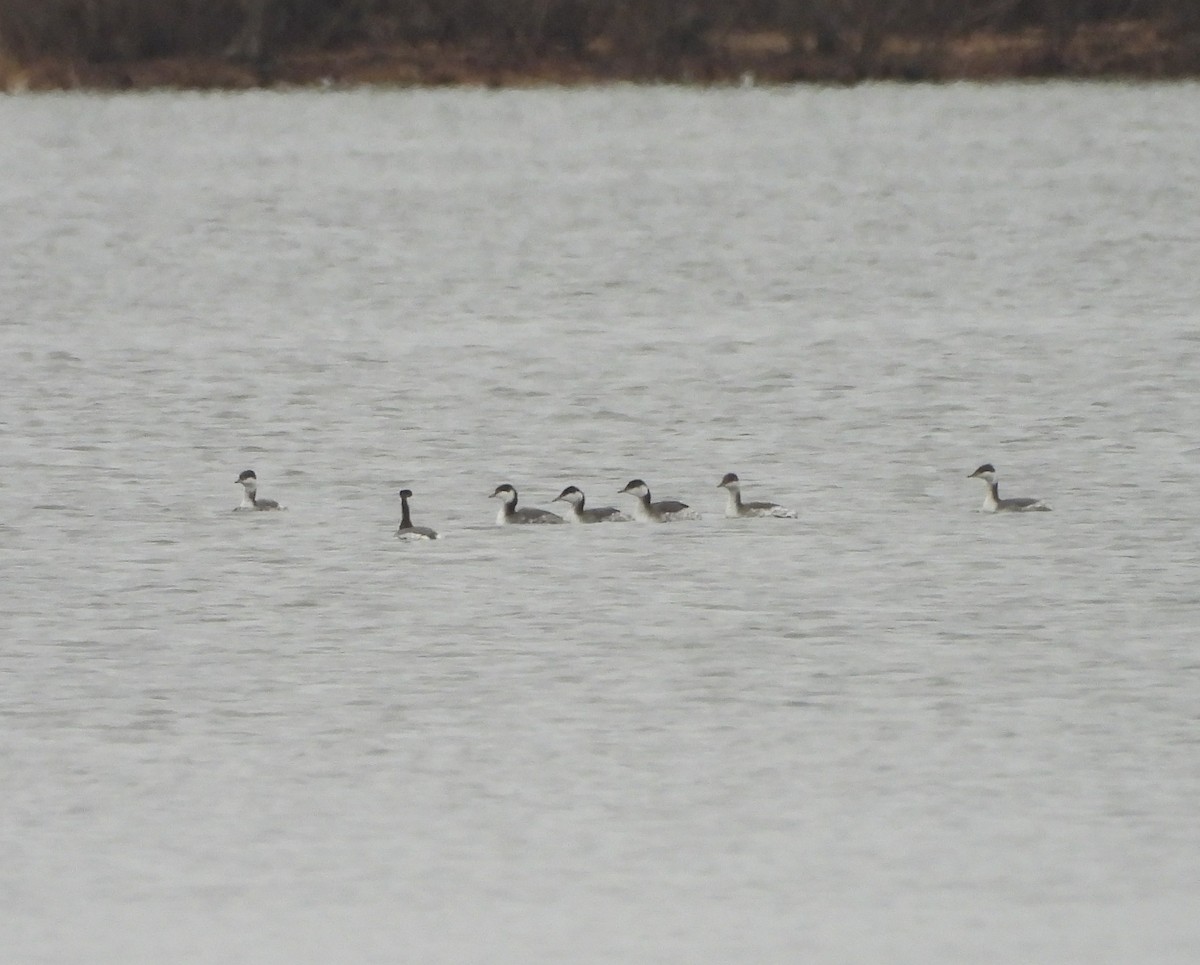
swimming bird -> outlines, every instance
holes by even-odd
[[[517,509],[518,494],[514,487],[508,484],[502,484],[496,488],[489,498],[502,498],[503,504],[496,521],[498,525],[517,524],[550,524],[563,523],[564,519],[556,514],[548,511],[534,508],[527,508]]]
[[[419,526],[414,526],[411,520],[408,501],[413,495],[412,491],[408,489],[399,490],[399,496],[402,502],[402,518],[396,533],[397,538],[412,540],[421,539],[438,539],[438,533],[429,527]]]
[[[575,486],[568,486],[553,500],[567,502],[571,507],[567,517],[568,521],[579,523],[591,523],[629,521],[630,517],[615,508],[608,507],[585,509],[585,494]]]
[[[994,466],[989,463],[980,466],[966,478],[981,478],[988,484],[988,491],[982,507],[982,511],[992,512],[1003,511],[1018,512],[1037,511],[1049,511],[1050,507],[1040,499],[1030,498],[1000,498],[998,491],[998,477]]]
[[[242,485],[244,489],[242,503],[235,509],[240,511],[255,510],[259,511],[266,510],[277,510],[281,508],[276,500],[257,498],[257,478],[254,470],[246,470],[241,472],[236,482]]]
[[[650,490],[642,479],[632,479],[619,493],[632,495],[638,499],[634,511],[635,519],[645,522],[665,522],[680,519],[695,519],[699,516],[683,502],[671,500],[652,502]]]
[[[729,518],[748,517],[769,517],[796,518],[796,512],[771,502],[754,502],[742,503],[739,477],[734,473],[727,473],[718,485],[718,488],[726,488],[728,495],[725,516]]]

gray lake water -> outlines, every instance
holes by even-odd
[[[0,938],[6,963],[599,962],[1194,963],[1200,955],[1200,694],[1197,472],[1200,467],[1200,86],[959,86],[833,89],[331,92],[0,97],[0,638]],[[532,506],[576,483],[595,505],[630,506],[616,491],[634,476],[704,512],[697,523],[496,528],[493,487],[511,481]],[[794,506],[798,520],[724,520],[718,479],[736,470],[748,496]],[[990,460],[1006,494],[1046,497],[1053,513],[985,516],[974,467]],[[423,545],[394,540],[400,486],[414,489],[414,517],[446,537]],[[286,513],[233,514],[245,467]]]

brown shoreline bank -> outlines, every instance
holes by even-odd
[[[876,80],[919,82],[984,81],[1057,78],[1150,80],[1200,78],[1200,34],[1173,34],[1151,21],[1126,21],[1082,26],[1065,39],[1044,27],[1011,32],[982,31],[949,39],[886,35],[869,47],[825,50],[817,36],[792,36],[772,31],[732,33],[698,50],[653,59],[630,57],[596,42],[580,52],[520,52],[486,43],[355,43],[329,49],[296,47],[259,59],[208,54],[90,61],[56,55],[20,61],[0,54],[0,89],[10,92],[82,89],[104,91],[160,89],[233,90],[281,86],[475,86],[498,87],[573,86],[626,82],[714,85],[746,83],[777,84],[806,83],[847,84]]]

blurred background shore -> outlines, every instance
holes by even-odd
[[[508,86],[617,82],[726,83],[852,83],[868,80],[948,81],[1054,77],[1166,79],[1200,76],[1200,3],[1191,0],[672,0],[259,0],[0,0],[0,89],[242,88],[279,85],[469,85]]]

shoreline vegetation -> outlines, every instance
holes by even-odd
[[[938,81],[1052,78],[1178,79],[1200,77],[1200,0],[206,0],[0,0],[0,90],[246,89],[255,87],[329,85],[510,87],[635,82],[710,84],[854,83],[873,80]]]

